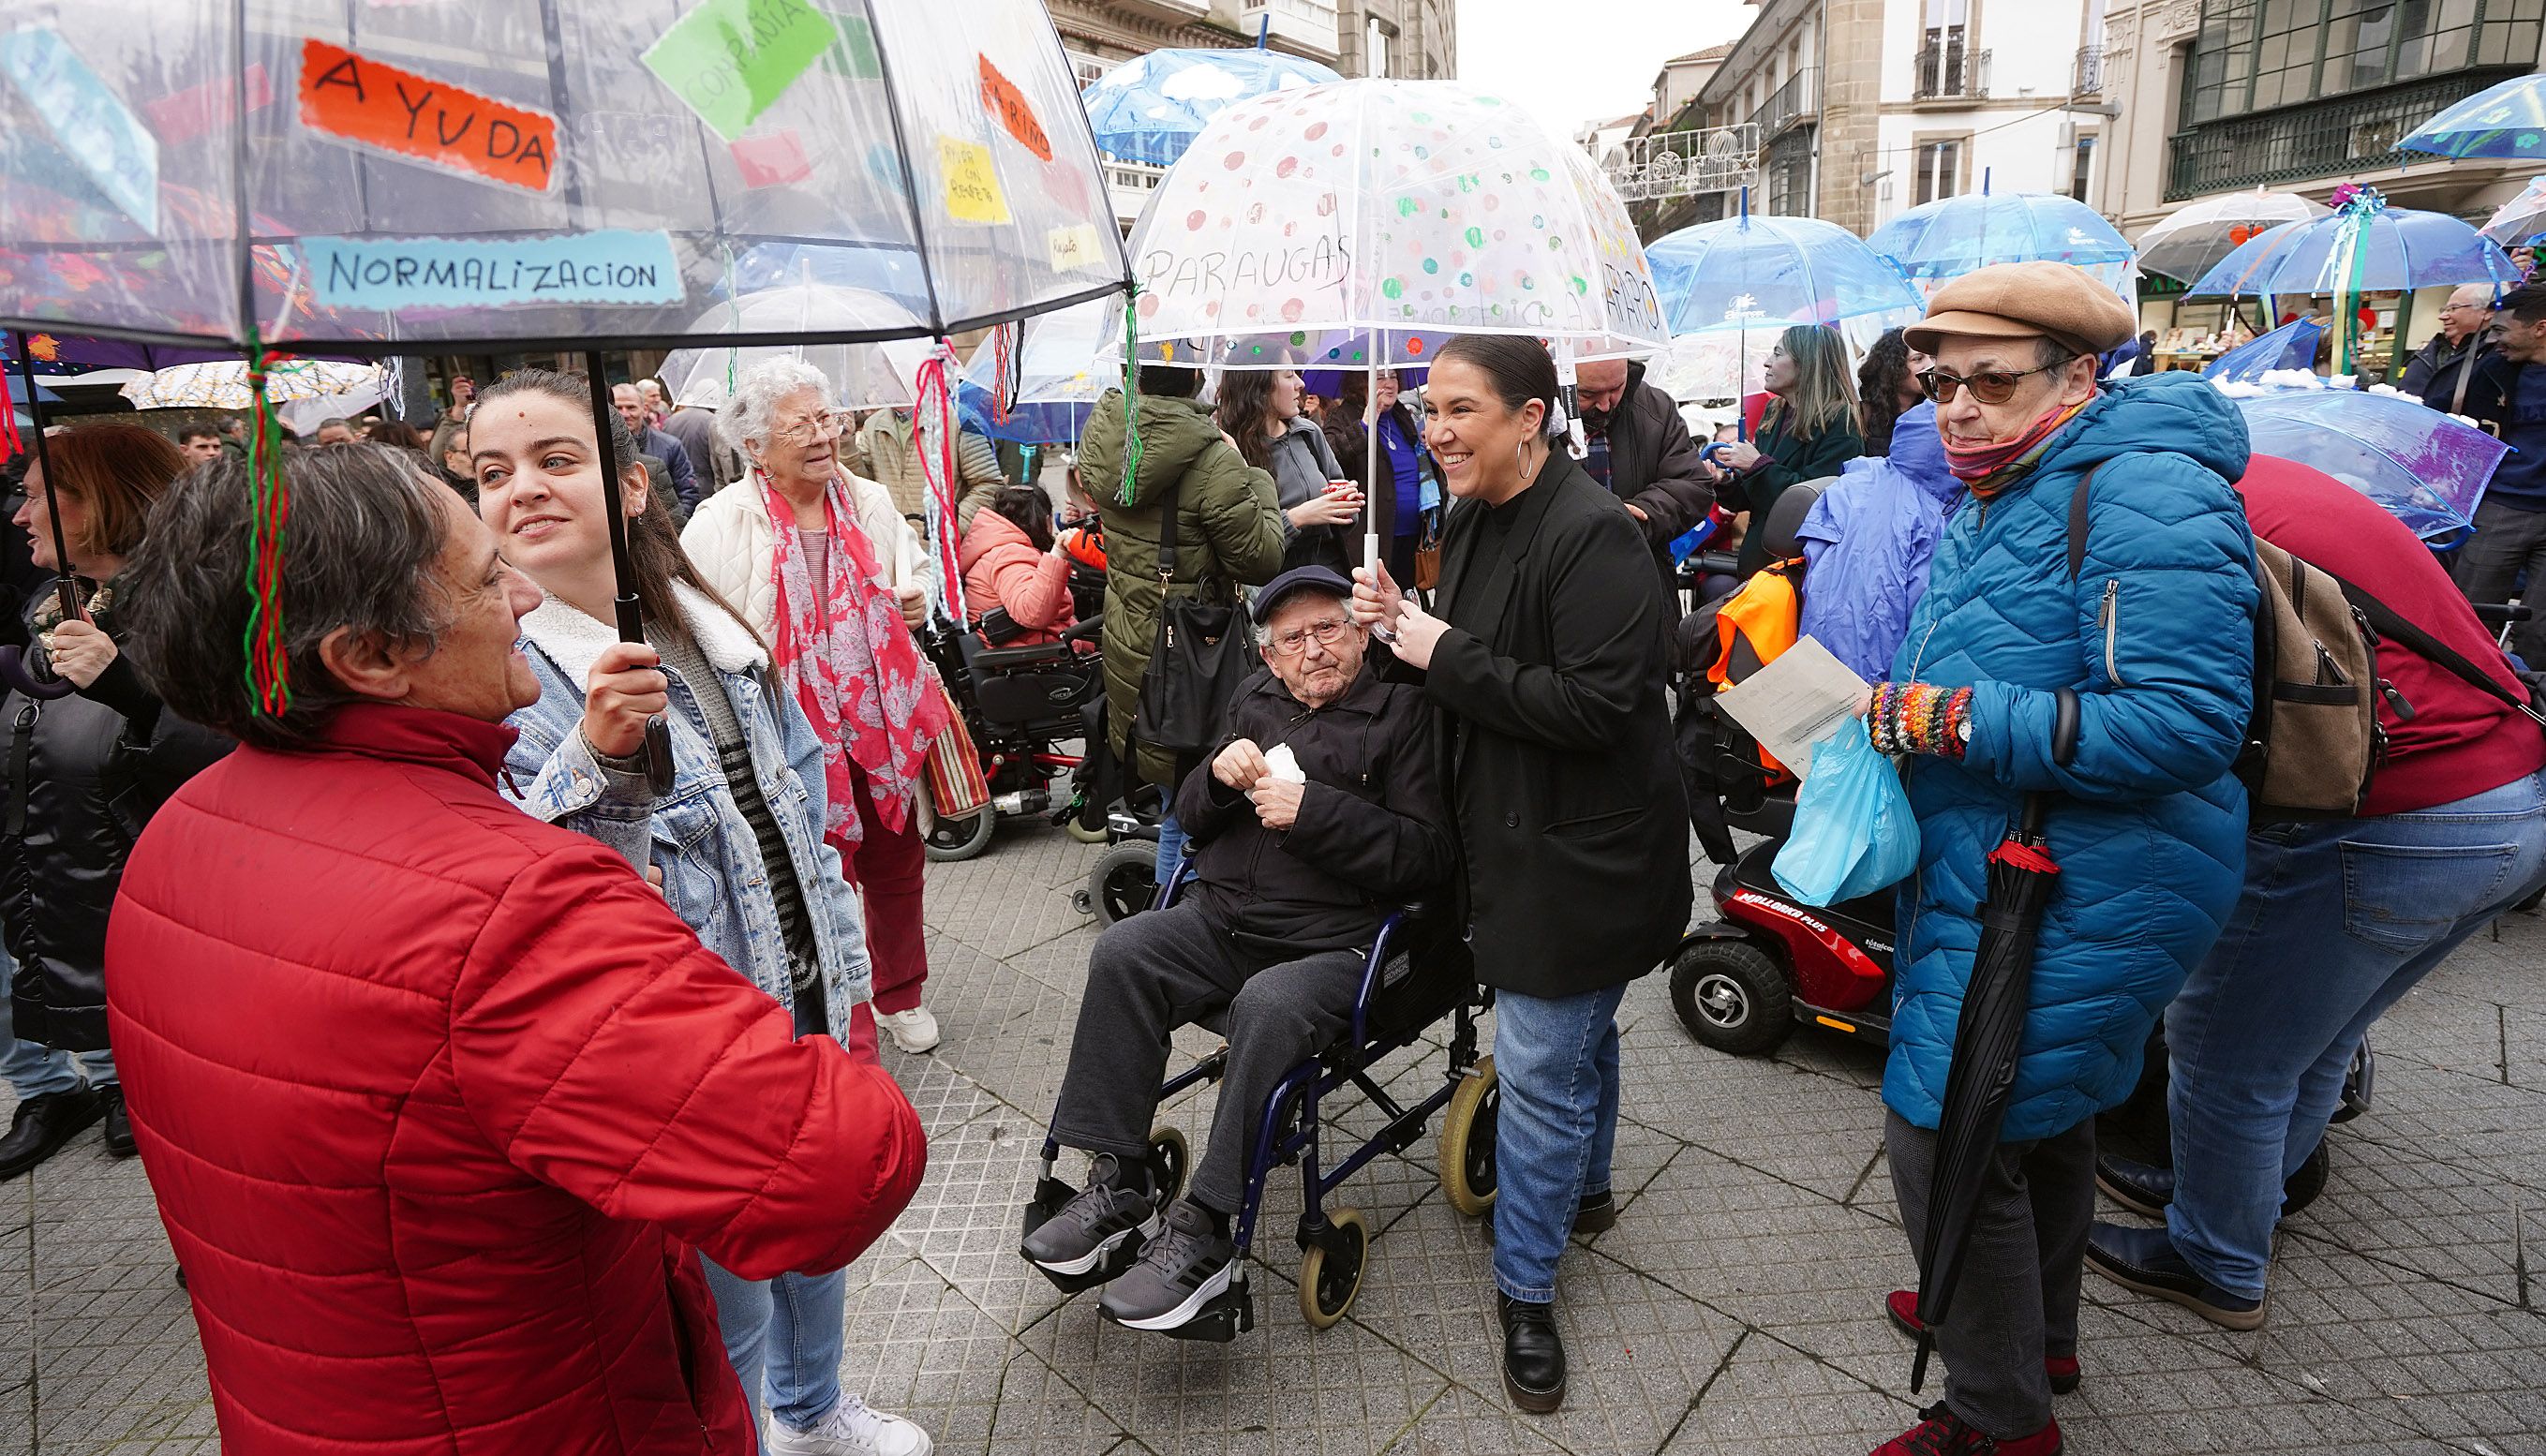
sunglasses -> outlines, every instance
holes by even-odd
[[[2017,381],[2028,376],[2066,368],[2078,355],[2055,363],[2023,371],[1986,370],[1968,378],[1960,377],[1932,368],[1919,374],[1916,378],[1921,389],[1929,399],[1939,403],[1951,402],[1961,388],[1968,386],[1979,403],[1993,405],[2003,403],[2013,395]]]

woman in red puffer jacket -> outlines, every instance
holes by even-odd
[[[960,551],[967,609],[976,623],[993,609],[1003,608],[1024,633],[996,643],[1004,648],[1052,642],[1076,622],[1069,586],[1070,560],[1055,549],[1054,513],[1049,497],[1037,486],[1010,486],[976,515]]]

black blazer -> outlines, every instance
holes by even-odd
[[[1581,993],[1632,980],[1659,966],[1686,930],[1693,902],[1685,794],[1672,749],[1665,703],[1665,632],[1645,534],[1621,503],[1591,480],[1559,445],[1537,482],[1499,509],[1518,512],[1498,552],[1481,538],[1489,511],[1471,501],[1448,514],[1436,615],[1480,626],[1476,633],[1454,627],[1438,642],[1422,681],[1444,719],[1450,795],[1465,871],[1467,920],[1480,981],[1498,988],[1547,998]]]

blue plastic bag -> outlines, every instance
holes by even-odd
[[[1824,907],[1878,891],[1907,877],[1916,867],[1920,834],[1893,762],[1874,749],[1862,719],[1844,721],[1834,736],[1814,744],[1807,776],[1800,790],[1790,837],[1772,861],[1772,876],[1789,895],[1803,903]]]

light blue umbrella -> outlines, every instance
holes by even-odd
[[[1741,215],[1679,229],[1646,247],[1666,326],[1675,335],[1753,315],[1828,324],[1867,314],[1890,314],[1889,322],[1906,323],[1921,315],[1922,302],[1892,263],[1844,228],[1820,219],[1748,215],[1745,198]]]
[[[1119,65],[1086,89],[1081,97],[1099,149],[1116,157],[1163,166],[1172,165],[1189,147],[1211,118],[1231,104],[1272,92],[1339,81],[1343,77],[1322,64],[1259,47],[1255,49],[1165,49],[1152,51]]]
[[[2505,81],[2446,108],[2398,144],[2398,148],[2457,158],[2546,158],[2546,75],[2532,73]]]
[[[2365,189],[2328,216],[2278,224],[2244,243],[2193,284],[2188,296],[2323,295],[2411,290],[2429,286],[2483,282],[2511,285],[2519,275],[2502,248],[2465,221],[2446,214],[2389,207]]]
[[[2134,299],[2134,249],[2112,225],[2091,209],[2066,196],[2028,193],[1993,194],[1985,176],[1983,192],[1938,200],[1907,211],[1879,228],[1866,240],[1873,251],[1892,260],[1910,280],[1929,296],[1944,283],[1993,263],[2039,260],[2069,263],[2088,271],[2127,300]]]
[[[2425,540],[2469,528],[2486,485],[2508,447],[2483,431],[2401,394],[2342,389],[2275,390],[2238,400],[2254,453],[2295,462],[2326,472],[2369,497]]]
[[[2277,370],[2312,370],[2324,327],[2313,319],[2301,317],[2221,354],[2202,370],[2203,377],[2216,383],[2257,383],[2265,372]]]

